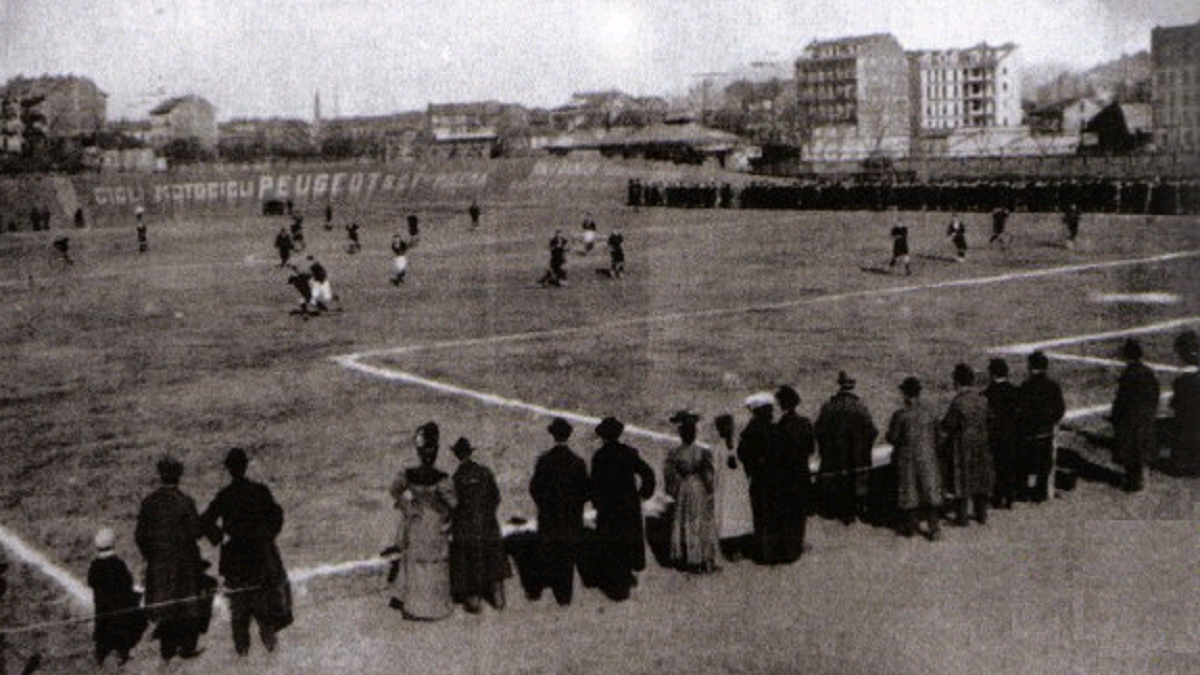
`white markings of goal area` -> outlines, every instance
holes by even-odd
[[[1126,364],[1122,360],[1071,353],[1062,349],[1091,343],[1109,341],[1138,336],[1160,334],[1179,330],[1188,326],[1200,325],[1200,316],[1190,316],[1119,330],[1049,339],[1035,342],[1017,343],[990,348],[987,353],[995,355],[1017,355],[1024,356],[1039,350],[1050,360],[1086,364],[1109,369],[1123,368]],[[1069,421],[1097,416],[1108,412],[1112,406],[1105,404],[1070,410],[1064,418]],[[1146,366],[1158,373],[1182,373],[1183,367],[1146,361]],[[1163,401],[1169,398],[1169,393],[1164,391],[1161,396]]]
[[[340,366],[367,376],[425,388],[444,394],[474,400],[483,404],[520,410],[542,416],[558,416],[580,425],[594,425],[600,422],[598,417],[575,411],[553,409],[534,403],[506,397],[420,376],[412,372],[366,363],[366,359],[407,354],[421,351],[520,341],[559,335],[589,333],[623,325],[658,323],[793,308],[824,303],[848,301],[949,288],[965,288],[1016,282],[1095,270],[1164,263],[1200,257],[1200,249],[1139,258],[1097,262],[928,283],[847,292],[774,303],[646,316],[586,326],[446,341],[421,345],[407,345],[335,356],[330,359]],[[996,354],[1020,354],[1042,349],[1049,358],[1087,362],[1108,367],[1123,365],[1117,361],[1057,352],[1061,347],[1140,334],[1157,333],[1200,322],[1200,317],[1190,317],[1131,329],[996,347],[989,351]],[[0,527],[0,543],[19,560],[39,570],[68,595],[76,608],[88,611],[92,602],[90,589],[69,571],[39,552],[14,531]],[[325,577],[372,573],[386,569],[389,561],[377,558],[327,564],[291,571],[288,576],[302,594],[304,584]],[[663,443],[676,443],[678,437],[628,424],[624,432],[630,436]],[[1077,419],[1104,413],[1108,405],[1069,410],[1067,419]],[[881,445],[873,450],[873,465],[878,466],[890,462],[891,446]],[[1170,372],[1179,370],[1171,365],[1151,364],[1156,370]]]

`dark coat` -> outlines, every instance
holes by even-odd
[[[125,563],[119,557],[109,556],[95,559],[89,567],[87,577],[88,586],[93,590],[95,619],[93,638],[95,645],[105,650],[112,648],[126,654],[139,642],[147,626],[146,613],[140,609],[141,595],[133,590],[133,579]]]
[[[145,598],[148,616],[155,621],[202,620],[211,614],[211,598],[201,598],[203,587],[202,580],[205,564],[200,555],[197,541],[202,535],[200,521],[194,501],[175,486],[161,486],[142,501],[135,532],[135,541],[146,563],[145,582]],[[199,598],[189,602],[171,602],[187,598]]]
[[[579,542],[584,535],[583,512],[585,504],[591,499],[591,485],[585,461],[564,445],[557,445],[538,458],[529,488],[530,494],[538,510],[538,533],[544,541],[571,543]]]
[[[763,554],[766,561],[793,561],[802,555],[806,519],[809,509],[810,475],[809,460],[815,449],[815,437],[811,421],[793,411],[785,411],[776,423],[772,435],[772,451],[768,458],[766,473],[763,480],[776,517],[768,520],[769,547]]]
[[[1020,432],[1026,438],[1053,434],[1055,427],[1065,414],[1065,403],[1059,384],[1042,373],[1029,376],[1019,387]]]
[[[220,490],[201,516],[201,526],[205,535],[213,545],[221,545],[221,550],[218,571],[225,578],[227,587],[238,588],[267,585],[269,581],[267,577],[271,555],[270,550],[283,525],[283,512],[266,485],[235,477],[230,484]]]
[[[994,472],[988,434],[988,409],[987,398],[980,392],[972,389],[958,392],[952,400],[946,413],[941,420],[940,427],[944,436],[942,461],[945,491],[960,499],[992,494],[994,479]]]
[[[1152,370],[1139,361],[1130,363],[1121,373],[1111,413],[1115,441],[1113,458],[1116,463],[1124,465],[1141,464],[1154,457],[1157,450],[1155,429],[1160,391],[1160,387]]]
[[[492,471],[468,459],[459,465],[452,478],[458,503],[451,515],[450,569],[452,596],[482,595],[495,583],[511,576],[511,569],[503,548],[497,514],[501,496]]]
[[[598,554],[602,559],[606,572],[616,576],[645,568],[645,548],[644,527],[641,502],[653,496],[656,485],[655,473],[640,457],[635,449],[616,441],[608,441],[593,455],[591,477],[593,492],[592,501],[597,511],[597,526]]]
[[[1173,412],[1173,422],[1172,463],[1178,470],[1188,473],[1200,473],[1200,373],[1193,371],[1179,375],[1173,382],[1170,406]]]
[[[815,425],[815,432],[821,458],[821,472],[869,468],[872,460],[872,448],[878,433],[866,406],[854,393],[843,391],[837,393],[823,405]]]
[[[1008,381],[991,382],[984,392],[988,402],[988,436],[994,462],[999,466],[1012,466],[1016,454],[1019,435],[1019,393],[1017,387]]]

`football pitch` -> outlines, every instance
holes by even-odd
[[[138,254],[132,227],[71,232],[73,265],[58,260],[43,232],[0,237],[4,382],[0,384],[1,523],[78,577],[87,569],[94,530],[107,523],[136,570],[132,532],[139,501],[154,487],[154,459],[168,450],[186,464],[182,487],[203,507],[227,479],[220,463],[228,447],[245,446],[252,456],[251,477],[268,483],[286,511],[281,549],[293,572],[373,560],[395,527],[387,486],[399,468],[415,462],[412,430],[429,419],[441,424],[444,447],[466,435],[501,484],[501,519],[534,515],[527,488],[536,455],[549,447],[548,416],[565,415],[577,426],[570,444],[587,459],[599,444],[590,427],[602,416],[615,415],[629,425],[628,439],[657,471],[672,442],[670,413],[684,406],[702,414],[701,442],[718,443],[710,421],[724,411],[746,420],[740,401],[753,392],[791,383],[804,399],[799,410],[813,419],[841,369],[852,375],[879,428],[900,402],[896,387],[905,376],[918,375],[939,410],[950,400],[952,367],[965,361],[981,375],[992,356],[1005,356],[1019,382],[1029,349],[1045,349],[1064,390],[1073,425],[1102,435],[1120,364],[1115,351],[1127,336],[1141,340],[1166,392],[1177,364],[1170,343],[1182,328],[1200,328],[1200,223],[1194,218],[1086,215],[1077,246],[1066,248],[1057,215],[1019,213],[1010,218],[1008,249],[986,245],[991,223],[986,213],[965,216],[971,250],[959,264],[945,235],[948,213],[900,213],[911,229],[912,275],[888,267],[893,213],[629,209],[612,205],[487,206],[478,231],[456,210],[429,210],[404,284],[391,285],[389,243],[402,215],[363,211],[363,251],[347,254],[343,213],[329,232],[313,216],[306,225],[307,251],[327,266],[342,310],[305,319],[270,244],[284,217],[151,220],[149,253]],[[566,287],[542,288],[537,281],[548,261],[547,244],[556,227],[573,239]],[[625,234],[628,270],[617,280],[595,272],[608,264],[602,237],[617,227]],[[585,212],[593,213],[601,243],[585,255],[578,236]],[[444,449],[438,465],[449,472],[455,462]]]

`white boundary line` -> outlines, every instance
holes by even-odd
[[[1200,316],[1191,316],[1127,329],[1059,338],[1037,342],[1018,343],[995,347],[988,350],[992,354],[1024,354],[1039,350],[1067,346],[1089,342],[1101,341],[1136,335],[1159,333],[1182,326],[1200,323]]]
[[[980,286],[1085,271],[1200,257],[1200,249],[1143,258],[1065,266],[1031,271],[880,289],[870,289],[777,303],[634,318],[594,325],[547,331],[522,333],[360,352],[331,358],[339,365],[368,375],[425,387],[444,393],[472,398],[487,404],[524,410],[540,415],[559,416],[580,424],[598,424],[598,418],[568,411],[559,410],[439,382],[401,371],[391,370],[360,363],[361,358],[440,348],[484,344],[575,333],[621,326],[673,321],[684,319],[786,309],[808,305],[860,298],[879,297],[932,289]],[[66,591],[75,605],[85,612],[92,607],[91,591],[72,574],[32,548],[14,532],[0,525],[0,543],[23,562],[37,568]],[[374,559],[319,566],[290,573],[289,578],[297,584],[304,584],[312,579],[358,571],[370,571],[388,564],[386,560]],[[626,431],[632,435],[663,442],[675,442],[677,437],[634,426],[627,426]],[[1069,411],[1064,419],[1071,420],[1103,413],[1110,408],[1106,405]],[[891,446],[882,445],[873,450],[873,464],[878,465],[890,460]],[[1200,321],[1200,317],[1165,323],[1175,325]],[[218,598],[217,614],[226,615],[223,599]],[[1154,332],[1143,327],[1142,332]]]
[[[1044,353],[1048,359],[1086,363],[1111,368],[1121,368],[1125,366],[1126,362],[1120,360],[1105,358],[1078,355],[1049,351]],[[1183,368],[1171,365],[1152,363],[1144,363],[1150,369],[1158,372],[1175,373],[1182,372]]]
[[[73,605],[77,610],[90,611],[93,603],[92,593],[90,589],[70,572],[57,564],[45,555],[36,550],[16,533],[0,524],[0,543],[20,562],[35,568],[48,577],[67,593]]]
[[[591,332],[626,326],[668,322],[692,319],[782,310],[825,303],[895,295],[946,288],[964,288],[1004,283],[1086,271],[1173,261],[1200,257],[1200,249],[1147,257],[1072,265],[996,275],[884,288],[874,288],[780,302],[636,317],[582,326],[450,340],[426,344],[408,345],[357,352],[352,356],[371,357],[411,353],[426,350],[476,346]]]

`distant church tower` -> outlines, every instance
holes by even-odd
[[[322,124],[319,89],[314,93],[313,108],[313,119],[310,128],[311,139],[314,144],[319,146],[322,139]]]

